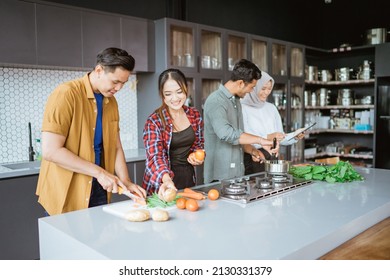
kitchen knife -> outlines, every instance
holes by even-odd
[[[146,205],[146,201],[145,199],[138,196],[132,193],[127,189],[121,188],[123,187],[118,186],[118,194],[121,195],[123,194],[132,199],[136,202],[143,205]]]

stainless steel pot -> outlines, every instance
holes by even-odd
[[[317,96],[319,96],[319,105],[321,106],[325,106],[329,104],[329,96],[330,90],[329,90],[325,88],[319,88],[321,89],[317,90]]]
[[[318,79],[318,70],[317,66],[309,66],[307,64],[305,68],[306,80],[311,81],[317,81]]]
[[[287,174],[289,170],[289,161],[283,160],[266,160],[265,163],[265,171],[270,174]]]
[[[332,80],[332,75],[330,71],[328,70],[320,70],[318,74],[319,77],[321,81],[326,82]]]
[[[335,80],[338,81],[348,81],[350,78],[350,72],[351,72],[354,70],[348,67],[342,67],[344,68],[335,69]]]
[[[354,92],[350,89],[341,89],[339,90],[338,91],[338,96],[337,101],[338,105],[347,106],[349,106],[353,104],[354,100]]]
[[[372,29],[366,30],[365,39],[366,39],[366,43],[367,45],[371,45],[385,43],[387,40],[387,34],[390,32],[386,29],[388,28],[374,28]]]

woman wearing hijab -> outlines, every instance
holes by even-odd
[[[296,137],[292,137],[289,141],[283,140],[287,136],[283,131],[283,127],[281,117],[275,105],[266,101],[272,91],[274,84],[274,79],[266,72],[262,71],[262,77],[258,80],[256,85],[252,92],[246,95],[241,101],[242,109],[243,113],[244,129],[245,132],[260,136],[269,140],[276,138],[281,145],[291,145],[304,137],[303,132]],[[264,171],[264,163],[253,162],[251,155],[244,153],[245,175]],[[269,159],[271,156],[267,150],[258,145],[253,145],[263,153],[265,158]]]

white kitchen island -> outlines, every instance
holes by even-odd
[[[285,259],[316,259],[372,226],[390,216],[390,170],[359,168],[358,171],[367,179],[363,182],[329,184],[325,182],[318,182],[272,197],[246,204],[239,204],[221,199],[214,201],[205,200],[198,212],[174,209],[170,212],[172,217],[168,222],[159,222],[150,221],[139,223],[130,222],[103,211],[103,206],[39,219],[40,259],[85,259],[190,260],[207,260],[214,259],[223,260],[266,259],[270,260]]]

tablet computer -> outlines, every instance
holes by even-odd
[[[289,141],[298,135],[304,132],[309,129],[315,125],[316,125],[316,122],[313,123],[308,125],[308,126],[298,129],[297,130],[293,132],[288,134],[288,135],[289,136],[282,140],[283,141],[287,141],[285,142]]]

